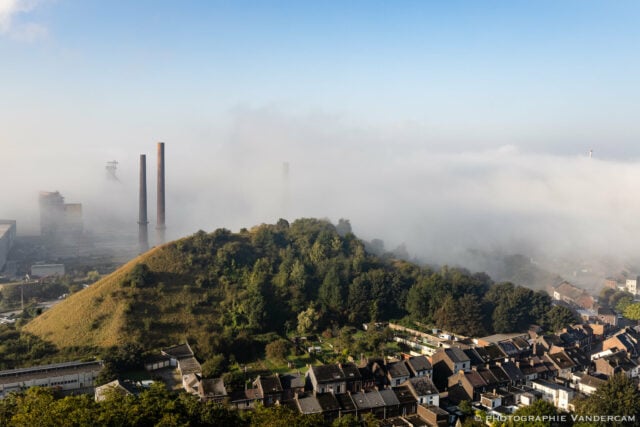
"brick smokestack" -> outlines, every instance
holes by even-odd
[[[164,146],[164,142],[159,142],[157,145],[157,157],[158,161],[157,180],[157,225],[156,227],[158,240],[158,244],[163,244],[165,241],[165,231],[166,227],[165,222],[165,169]]]
[[[141,254],[149,250],[148,236],[147,199],[146,168],[146,155],[142,154],[140,158],[139,194],[139,218],[138,222],[139,226],[139,247]]]

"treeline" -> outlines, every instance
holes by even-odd
[[[89,395],[60,396],[51,388],[34,387],[24,392],[11,394],[0,401],[0,425],[11,427],[56,427],[62,425],[71,427],[98,426],[129,427],[170,426],[281,427],[301,426],[306,427],[374,427],[381,423],[370,414],[366,414],[358,421],[352,414],[327,423],[320,415],[303,415],[284,406],[266,408],[259,406],[253,411],[239,411],[230,407],[210,402],[200,402],[197,397],[184,393],[170,393],[162,383],[153,383],[150,388],[142,392],[138,396],[121,394],[115,391],[107,394],[107,399],[97,402]],[[576,426],[607,425],[637,425],[637,423],[623,421],[595,423],[580,422],[581,417],[600,416],[625,416],[628,421],[640,417],[640,393],[634,381],[619,373],[611,378],[594,393],[574,400],[575,413],[567,414],[569,423],[576,417]],[[560,414],[553,405],[543,400],[538,400],[533,405],[520,408],[513,414],[520,417],[537,416],[555,416]],[[544,422],[518,421],[494,424],[500,426],[516,426],[545,425]],[[473,420],[471,407],[464,411],[468,417],[464,422],[463,426],[480,426],[485,424]],[[482,412],[476,412],[476,416],[482,416]]]
[[[24,392],[11,394],[0,401],[0,425],[20,427],[55,427],[63,425],[69,427],[101,426],[112,427],[190,426],[261,427],[266,426],[349,427],[362,425],[352,416],[344,417],[333,423],[326,423],[320,415],[305,416],[284,407],[258,408],[254,411],[238,411],[222,405],[209,402],[202,403],[194,396],[183,393],[176,394],[168,392],[162,383],[154,383],[151,387],[138,395],[124,395],[117,392],[110,393],[105,401],[95,402],[93,396],[83,395],[60,397],[52,389],[35,387]],[[371,417],[365,417],[365,425],[373,426],[379,424]]]
[[[437,271],[388,256],[375,256],[365,251],[365,244],[352,234],[348,221],[342,220],[336,227],[327,221],[313,219],[300,219],[290,224],[283,219],[274,225],[263,225],[235,234],[223,229],[208,234],[202,231],[177,243],[177,248],[187,261],[189,268],[198,272],[194,280],[195,287],[209,290],[207,304],[220,311],[212,351],[236,341],[236,337],[273,331],[284,333],[296,329],[304,333],[303,321],[315,331],[339,328],[346,324],[357,325],[364,323],[409,317],[416,320],[458,333],[475,336],[492,333],[524,331],[532,322],[552,331],[576,320],[570,310],[560,307],[552,308],[550,295],[543,291],[535,291],[508,283],[494,284],[490,277],[483,273],[472,274],[465,270],[445,267]],[[146,271],[139,269],[136,276],[145,278],[137,282],[149,282]],[[305,315],[316,316],[310,321]]]
[[[212,373],[235,363],[248,363],[264,356],[265,346],[279,336],[331,332],[335,337],[344,326],[360,327],[363,323],[407,319],[428,324],[457,333],[472,336],[496,333],[525,331],[532,322],[552,331],[576,320],[567,308],[552,307],[550,297],[545,293],[507,283],[496,284],[484,273],[471,273],[463,269],[443,267],[437,270],[401,260],[391,254],[374,255],[366,251],[366,246],[382,250],[383,244],[366,244],[352,233],[349,222],[342,219],[336,226],[325,220],[300,219],[290,223],[282,219],[276,224],[264,224],[235,234],[222,228],[211,233],[201,232],[150,252],[139,260],[138,265],[114,273],[99,284],[90,301],[79,298],[70,300],[64,317],[51,315],[48,328],[32,328],[47,336],[65,336],[60,341],[81,345],[78,338],[87,335],[112,338],[120,344],[135,342],[148,350],[170,346],[188,339],[198,357],[212,365]],[[83,306],[74,311],[72,303],[83,301]],[[68,331],[86,330],[84,334],[73,334]],[[95,307],[92,313],[85,312],[87,306]],[[118,307],[106,312],[104,306]]]

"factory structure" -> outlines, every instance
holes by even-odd
[[[50,242],[55,242],[70,241],[79,239],[83,232],[82,204],[78,203],[65,203],[65,200],[59,191],[52,192],[42,191],[39,195],[40,217],[40,233],[42,237]]]
[[[116,266],[139,253],[146,252],[150,247],[148,227],[149,223],[147,208],[147,155],[141,154],[139,160],[139,184],[138,238],[136,243],[134,231],[122,227],[106,232],[95,232],[85,229],[83,214],[83,205],[79,203],[68,203],[60,191],[41,191],[38,195],[40,235],[24,236],[16,236],[16,220],[0,220],[0,281],[21,279],[26,275],[41,277],[65,274],[65,265],[69,262],[67,273],[83,265],[111,265]],[[152,244],[159,245],[165,243],[166,236],[165,191],[165,143],[160,141],[157,145],[157,207],[155,228],[156,232],[151,238]],[[108,161],[106,168],[106,179],[115,184],[123,184],[116,174],[118,161]]]

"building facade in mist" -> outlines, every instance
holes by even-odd
[[[82,205],[78,203],[64,203],[64,197],[58,192],[46,192],[42,191],[39,196],[40,214],[40,226],[41,236],[46,239],[57,241],[72,241],[82,236],[83,230]]]
[[[0,272],[3,270],[6,263],[9,252],[15,240],[16,234],[16,220],[0,220]]]

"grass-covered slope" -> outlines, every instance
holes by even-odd
[[[159,272],[161,277],[164,273],[178,273],[176,277],[180,276],[181,263],[176,253],[175,244],[170,244],[164,247],[156,248],[132,260],[113,273],[87,288],[70,296],[26,325],[23,329],[55,344],[60,348],[76,346],[105,347],[132,341],[136,334],[131,326],[135,321],[135,306],[149,295],[149,290],[133,288],[128,283],[135,267],[140,264],[145,264],[153,271]],[[165,305],[164,298],[155,298],[156,304]]]

